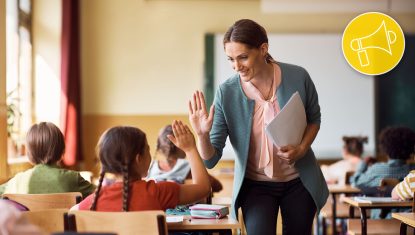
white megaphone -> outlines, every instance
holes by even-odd
[[[386,29],[385,21],[382,22],[377,30],[371,34],[367,36],[353,39],[350,43],[351,50],[357,51],[359,60],[362,67],[369,66],[369,60],[366,49],[379,49],[384,51],[391,55],[392,55],[391,44],[395,43],[396,39],[396,33],[392,31]]]

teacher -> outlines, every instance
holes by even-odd
[[[224,36],[223,42],[225,53],[236,74],[221,84],[216,93],[214,102],[208,114],[203,93],[197,90],[189,103],[189,116],[190,122],[198,137],[199,150],[206,166],[213,169],[221,157],[228,136],[236,154],[232,204],[232,216],[236,218],[237,210],[241,207],[248,235],[276,234],[277,211],[281,210],[283,226],[283,234],[311,234],[314,216],[324,205],[328,196],[328,189],[311,147],[320,127],[321,116],[316,89],[307,71],[303,67],[275,61],[268,52],[268,37],[264,28],[252,20],[243,19],[233,23]],[[306,110],[307,124],[300,145],[275,146],[265,132],[265,127],[278,113],[284,106],[292,95],[298,91]]]

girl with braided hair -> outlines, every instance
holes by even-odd
[[[175,205],[193,203],[207,196],[210,191],[210,185],[208,175],[196,147],[195,140],[188,126],[179,121],[174,121],[172,125],[173,134],[168,137],[176,146],[184,151],[189,158],[190,167],[193,174],[193,184],[180,185],[174,182],[164,182],[146,181],[142,180],[147,174],[151,160],[150,152],[145,133],[138,128],[126,126],[119,126],[111,128],[102,135],[97,146],[97,151],[102,167],[98,187],[94,194],[87,197],[79,204],[71,209],[76,210],[117,211],[164,210],[177,206]],[[106,173],[112,173],[117,177],[116,182],[107,186],[101,186]]]

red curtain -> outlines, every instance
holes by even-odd
[[[66,148],[65,155],[63,159],[63,163],[68,166],[74,166],[77,162],[77,161],[82,159],[81,124],[81,89],[80,78],[81,74],[80,69],[80,31],[79,0],[62,0],[62,27],[61,50],[61,127],[65,137]]]

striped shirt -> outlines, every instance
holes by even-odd
[[[404,179],[404,180],[397,185],[396,185],[395,189],[397,194],[400,198],[400,199],[404,200],[413,198],[414,193],[415,189],[415,170],[412,170]]]

